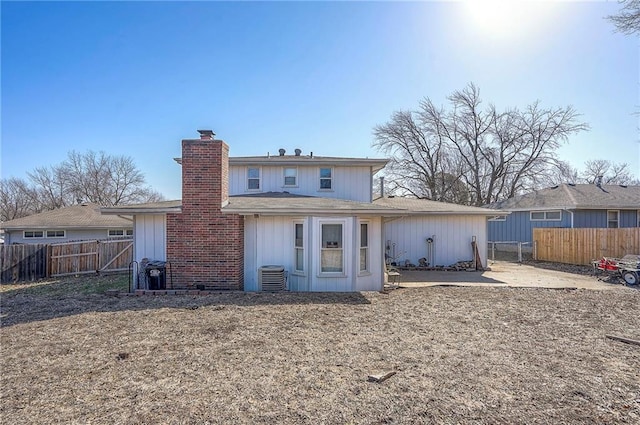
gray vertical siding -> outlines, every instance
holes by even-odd
[[[509,241],[532,242],[533,228],[540,227],[554,227],[571,228],[571,214],[567,211],[563,209],[560,221],[530,221],[530,211],[524,211],[512,212],[506,219],[506,221],[488,221],[488,228],[489,241]],[[607,228],[607,210],[575,210],[573,213],[573,228]],[[619,226],[623,228],[628,227],[637,227],[638,223],[638,210],[620,210],[619,222]]]
[[[607,210],[577,210],[575,213],[574,227],[579,228],[607,228]],[[637,219],[638,210],[620,210],[619,219],[619,228],[637,227],[638,222]]]
[[[505,221],[488,221],[488,227],[489,241],[509,241],[532,242],[533,228],[538,228],[571,227],[571,215],[566,211],[561,211],[561,221],[530,221],[530,211],[517,211],[510,214]]]

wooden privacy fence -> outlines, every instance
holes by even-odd
[[[47,276],[47,244],[30,244],[28,245],[10,245],[8,246],[0,245],[0,283],[23,281],[31,281],[43,278]]]
[[[53,244],[31,244],[0,246],[0,259],[1,283],[34,280],[47,277],[55,277],[69,275],[108,272],[127,271],[133,257],[133,239],[115,239],[113,240],[103,240],[83,241]]]
[[[616,229],[600,228],[575,228],[571,229],[559,228],[533,228],[534,248],[534,259],[538,260],[574,264],[590,265],[592,260],[607,257],[620,258],[627,254],[640,254],[640,228],[620,228]]]
[[[49,246],[50,257],[49,275],[53,277],[74,274],[83,274],[114,271],[126,271],[133,258],[133,242],[130,238],[125,240],[103,240],[53,244]]]

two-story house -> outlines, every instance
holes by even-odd
[[[289,291],[354,291],[383,289],[386,257],[392,254],[415,263],[427,254],[427,240],[438,247],[432,259],[433,264],[447,264],[472,258],[471,241],[476,239],[481,258],[486,259],[486,217],[501,214],[497,211],[429,201],[392,198],[372,199],[373,176],[385,166],[387,159],[319,157],[296,150],[292,156],[281,149],[277,155],[249,157],[228,157],[229,147],[209,130],[200,130],[201,138],[182,140],[182,157],[175,160],[182,165],[182,200],[102,209],[104,214],[125,214],[134,216],[134,256],[137,262],[144,258],[169,261],[171,278],[167,285],[177,288],[240,289],[255,291],[275,288],[284,276]]]

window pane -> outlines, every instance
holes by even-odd
[[[561,212],[559,211],[550,211],[546,213],[546,219],[551,220],[559,220],[561,217]]]
[[[285,186],[295,186],[296,184],[296,178],[294,177],[285,177],[284,182]]]
[[[618,211],[609,211],[607,212],[608,216],[608,220],[617,220],[618,218]]]
[[[128,236],[132,236],[133,235],[133,231],[132,229],[128,229],[126,232],[127,237]]]
[[[320,171],[320,177],[323,178],[331,178],[331,168],[321,168]]]
[[[363,247],[367,247],[368,245],[368,224],[361,224],[360,227],[360,246]]]
[[[257,179],[249,179],[248,182],[248,189],[259,189],[259,180]]]
[[[367,255],[368,249],[366,248],[361,248],[360,251],[360,271],[364,271],[367,270]]]
[[[323,249],[321,253],[321,272],[342,272],[343,268],[342,261],[342,249]]]
[[[303,224],[295,224],[295,246],[298,247],[303,247]]]
[[[320,188],[323,189],[331,189],[331,180],[329,179],[321,179],[320,184]]]
[[[304,269],[304,250],[300,248],[296,248],[296,264],[295,268],[299,271],[303,271]]]
[[[544,212],[531,212],[531,219],[534,220],[544,220]]]
[[[249,168],[248,171],[248,178],[252,179],[253,178],[258,178],[260,177],[259,172],[259,168]]]
[[[322,248],[342,248],[342,224],[322,224]]]

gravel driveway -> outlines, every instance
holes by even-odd
[[[402,271],[399,283],[401,287],[448,286],[497,286],[549,288],[558,289],[566,288],[571,289],[589,289],[600,290],[621,289],[626,288],[621,284],[609,283],[599,280],[598,276],[584,275],[536,267],[531,265],[500,261],[489,263],[490,270],[482,272],[422,271]]]

